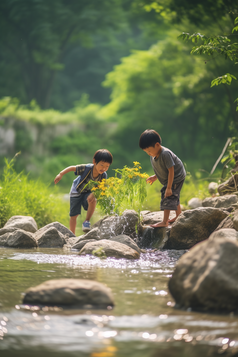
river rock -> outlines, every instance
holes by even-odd
[[[83,279],[60,279],[56,280],[49,280],[35,287],[29,288],[26,292],[23,301],[24,304],[37,305],[44,305],[80,307],[87,308],[91,305],[91,307],[98,308],[106,308],[110,306],[114,306],[114,303],[111,290],[103,284],[95,281]]]
[[[20,229],[19,229],[12,232],[6,234],[0,237],[0,241],[2,241],[2,239],[6,238],[5,241],[4,246],[14,248],[33,248],[37,247],[37,243],[35,239],[34,240],[34,235],[30,232]]]
[[[13,232],[19,228],[15,227],[9,226],[10,227],[2,228],[0,230],[0,236],[4,235],[8,233]]]
[[[148,211],[141,211],[141,220],[140,225],[143,226],[157,223],[158,222],[162,222],[163,220],[164,212],[162,211],[156,211],[152,212],[147,210]],[[171,219],[175,217],[175,214],[172,210],[169,217]]]
[[[209,236],[209,239],[215,239],[219,238],[228,239],[226,238],[231,239],[238,242],[238,233],[235,229],[229,228],[224,228],[214,232]]]
[[[181,213],[177,219],[173,224],[171,229],[169,238],[164,248],[167,249],[189,249],[199,242],[207,239],[210,235],[217,227],[222,220],[227,217],[228,213],[219,209],[210,207],[205,208],[201,207],[199,208],[185,211]]]
[[[126,245],[135,250],[140,254],[140,249],[133,239],[132,240],[129,236],[125,235],[121,235],[114,237],[110,238],[110,241],[113,241],[121,243]]]
[[[238,182],[238,174],[234,174],[226,181],[218,186],[218,191],[221,196],[224,195],[229,195],[235,192],[237,192]]]
[[[238,201],[238,197],[235,195],[223,195],[225,196],[221,196],[205,198],[202,202],[202,206],[205,207],[224,208],[228,208],[237,203]]]
[[[106,239],[104,239],[99,241],[87,243],[80,251],[79,253],[80,255],[93,254],[93,252],[98,250],[99,253],[102,254],[101,253],[107,257],[123,258],[130,259],[137,259],[141,256],[140,255],[137,251],[131,248],[124,244]]]
[[[220,230],[224,228],[229,228],[233,229],[235,228],[233,223],[233,219],[231,215],[230,214],[224,219],[223,219],[215,230],[216,231]]]
[[[44,248],[55,248],[57,247],[62,248],[66,242],[66,241],[63,234],[54,227],[52,226],[46,230],[38,231],[36,235],[35,233],[35,238],[39,247]]]
[[[97,240],[95,239],[83,239],[81,240],[76,242],[71,248],[71,249],[76,250],[80,250],[88,243],[97,242]]]
[[[211,195],[214,194],[216,194],[217,193],[218,185],[216,182],[210,182],[208,186],[208,190]]]
[[[153,228],[149,226],[145,226],[139,225],[138,228],[139,242],[139,246],[144,249],[155,248],[159,249],[163,249],[167,242],[169,237],[169,233],[171,228],[167,227],[155,228]]]
[[[202,200],[198,198],[194,198],[196,197],[193,198],[188,201],[188,204],[189,208],[193,209],[195,208],[202,207]]]
[[[224,230],[216,232],[206,241],[199,243],[181,257],[177,263],[175,270],[169,282],[169,290],[176,302],[177,307],[182,308],[191,308],[197,310],[226,312],[237,311],[238,307],[237,303],[238,299],[238,258],[237,260],[238,252],[237,232],[233,230]],[[230,231],[233,231],[232,235]]]
[[[37,231],[37,224],[33,217],[27,216],[15,215],[17,216],[12,216],[6,223],[4,226],[4,228],[8,228],[12,227],[24,230],[29,232],[34,233]]]
[[[43,232],[47,231],[48,229],[53,227],[53,228],[57,229],[64,237],[66,241],[67,240],[70,238],[74,238],[75,236],[69,229],[62,224],[56,221],[57,222],[53,222],[45,226],[44,226],[38,230],[35,234],[36,239],[42,236]]]
[[[233,224],[234,228],[238,231],[238,209],[234,211],[233,218]]]
[[[139,218],[138,214],[133,210],[125,210],[121,216],[117,216],[117,215],[106,217],[100,220],[93,225],[92,228],[97,228],[99,229],[100,239],[109,239],[116,236],[123,234],[127,235],[132,238],[136,237],[136,225],[138,224]]]

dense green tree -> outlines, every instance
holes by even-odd
[[[19,97],[22,101],[29,102],[34,99],[43,107],[48,107],[49,105],[56,73],[63,69],[62,58],[69,43],[77,42],[83,46],[88,46],[90,43],[90,38],[96,33],[105,33],[113,29],[119,28],[125,21],[125,13],[123,9],[124,0],[102,0],[98,1],[90,0],[72,0],[68,2],[61,0],[2,0],[0,3],[0,45],[1,49],[0,54],[0,67],[1,73],[0,80],[1,94]]]
[[[218,154],[223,143],[230,134],[230,124],[232,120],[231,110],[227,95],[224,95],[223,88],[218,88],[214,91],[210,86],[210,82],[217,70],[217,62],[211,61],[206,66],[200,58],[191,56],[187,45],[177,39],[179,31],[171,31],[168,35],[166,40],[160,41],[148,51],[136,51],[130,56],[123,59],[121,64],[115,67],[114,71],[108,74],[104,85],[112,87],[112,100],[103,110],[105,115],[111,117],[115,116],[119,122],[118,135],[124,142],[124,148],[138,156],[136,151],[139,136],[143,130],[150,127],[159,131],[162,136],[164,145],[173,149],[186,161],[198,161],[203,162],[201,167],[209,169]],[[226,60],[222,61],[219,66],[226,66]],[[142,160],[142,154],[135,159]]]

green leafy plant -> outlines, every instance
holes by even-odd
[[[95,256],[103,259],[107,257],[104,250],[103,251],[103,247],[100,247],[92,251],[92,254]]]
[[[223,168],[221,176],[222,179],[226,179],[230,177],[231,175],[232,174],[236,172],[236,169],[238,172],[238,138],[234,137],[232,138],[230,138],[230,142],[228,147],[224,156],[222,157],[221,162],[223,164]]]
[[[191,54],[205,55],[212,56],[216,55],[217,56],[224,56],[225,59],[228,59],[236,64],[238,60],[238,43],[233,41],[227,36],[211,36],[209,37],[198,33],[190,34],[184,32],[178,37],[186,41],[190,40],[194,43],[199,44],[200,41],[203,44],[193,47]],[[227,72],[226,74],[218,77],[211,81],[211,87],[216,85],[225,84],[230,85],[233,80],[238,80],[235,76]],[[236,31],[238,31],[238,26],[235,26],[232,31],[232,35]],[[235,25],[238,25],[238,16],[235,20]],[[238,97],[235,101],[238,102]],[[236,108],[238,112],[238,105]]]
[[[39,228],[54,221],[59,221],[64,224],[66,223],[65,218],[67,215],[67,207],[60,198],[53,194],[50,188],[40,181],[32,181],[22,172],[17,174],[14,168],[14,163],[18,154],[9,162],[6,158],[5,160],[5,166],[0,181],[0,227],[4,226],[8,219],[15,215],[19,215],[32,216],[36,221]]]
[[[88,182],[92,191],[97,199],[99,205],[102,210],[105,214],[116,214],[120,215],[126,209],[134,209],[138,212],[140,212],[143,203],[147,195],[146,184],[146,179],[149,175],[140,172],[141,167],[139,162],[134,162],[133,169],[126,166],[122,169],[115,169],[115,177],[110,177],[109,179],[96,183],[93,181]]]

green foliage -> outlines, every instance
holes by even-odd
[[[115,169],[115,177],[111,177],[107,180],[103,180],[100,182],[90,181],[88,184],[95,196],[97,200],[99,206],[104,214],[122,214],[125,209],[133,209],[140,213],[142,205],[145,200],[147,195],[146,187],[146,182],[145,180],[149,175],[140,173],[141,166],[138,162],[134,162],[134,168],[129,168],[125,165],[123,169]]]
[[[232,81],[232,79],[236,80],[238,79],[234,76],[228,73],[227,74],[222,76],[215,79],[211,82],[211,87],[215,86],[216,85],[222,84],[226,84],[230,85]],[[238,99],[234,100],[237,101],[237,100]]]
[[[222,165],[223,163],[223,168],[221,174],[221,178],[222,180],[226,180],[231,177],[231,173],[235,166],[236,166],[236,170],[237,168],[236,164],[238,161],[238,138],[236,137],[232,137],[229,145],[224,155],[221,160]]]
[[[238,43],[232,40],[227,36],[206,36],[199,33],[195,33],[191,35],[188,33],[183,33],[178,37],[186,41],[190,40],[194,43],[198,43],[200,41],[204,44],[197,46],[192,49],[191,53],[196,55],[220,56],[224,56],[225,59],[228,59],[236,64],[237,64],[238,60]],[[211,87],[217,85],[224,84],[231,85],[232,79],[237,80],[235,76],[229,73],[225,74],[211,81]],[[237,32],[238,27],[233,27],[232,33]],[[238,23],[238,18],[235,19],[235,24]],[[238,111],[238,105],[236,109]],[[238,128],[236,124],[234,126]]]
[[[107,257],[104,250],[103,251],[103,247],[99,247],[99,248],[92,251],[92,253],[93,255],[102,259],[108,258]]]
[[[40,228],[54,221],[59,221],[64,224],[66,223],[66,208],[61,199],[54,195],[50,189],[46,185],[39,181],[35,181],[29,180],[28,176],[27,176],[22,173],[17,174],[13,168],[16,157],[9,162],[6,159],[3,174],[0,180],[0,227],[4,226],[8,219],[15,215],[21,215],[32,216],[36,221],[39,229]]]

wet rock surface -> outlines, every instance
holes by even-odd
[[[223,229],[212,234],[207,240],[196,245],[188,252],[183,255],[178,262],[172,277],[169,281],[169,289],[179,308],[191,308],[197,310],[207,311],[234,312],[238,310],[238,286],[237,282],[238,276],[238,233],[232,229]]]
[[[19,229],[16,230],[12,232],[8,233],[7,233],[3,236],[0,237],[0,242],[1,240],[1,238],[5,237],[6,238],[4,244],[2,244],[6,247],[13,248],[33,248],[37,247],[37,243],[35,239],[33,234],[29,232]]]
[[[225,196],[221,196],[205,198],[202,202],[202,206],[205,207],[224,208],[228,208],[237,203],[238,201],[238,196],[236,195],[223,195]]]
[[[35,236],[36,241],[38,246],[44,248],[53,248],[57,247],[62,248],[66,242],[64,235],[53,226],[52,226],[47,229],[43,229],[39,234],[39,230]]]
[[[91,307],[96,308],[106,308],[109,306],[114,306],[114,300],[110,289],[103,284],[92,280],[76,279],[58,279],[56,280],[49,280],[35,287],[32,287],[27,290],[23,299],[23,304],[38,305],[47,305],[75,307],[87,308]]]
[[[108,257],[122,258],[129,259],[139,259],[140,255],[137,251],[124,244],[118,242],[105,239],[97,241],[88,243],[80,250],[79,254],[81,255],[92,254],[103,257],[103,256]]]
[[[210,235],[217,227],[223,219],[227,217],[228,213],[222,210],[210,207],[206,208],[199,208],[182,212],[175,222],[174,222],[170,231],[169,239],[164,247],[166,249],[189,249],[199,242],[207,239]]]
[[[38,228],[36,222],[33,217],[27,216],[22,216],[18,215],[20,216],[13,216],[8,220],[4,226],[4,228],[8,229],[11,228],[24,229],[22,230],[26,231],[33,233],[36,232]]]

